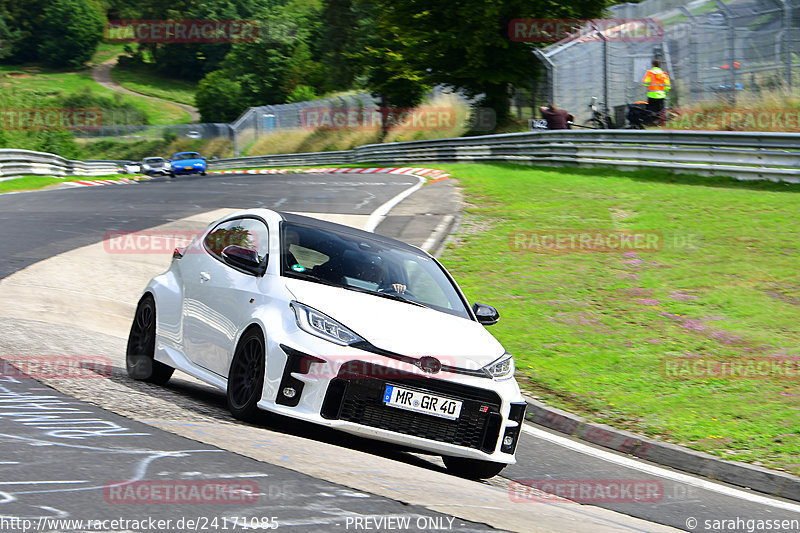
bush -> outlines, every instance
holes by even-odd
[[[196,106],[201,114],[201,122],[233,122],[246,107],[242,102],[242,90],[238,81],[231,80],[227,72],[223,70],[208,73],[199,83],[195,97]]]
[[[91,58],[103,36],[105,17],[94,5],[86,0],[54,0],[45,8],[43,25],[40,29],[40,41],[38,49],[40,59],[51,66],[58,67],[79,67],[83,65]]]
[[[318,99],[314,89],[312,87],[305,85],[299,85],[294,88],[286,99],[286,103],[302,102]]]

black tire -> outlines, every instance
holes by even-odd
[[[170,178],[175,178],[176,175],[174,174],[176,173],[170,172],[169,174]]]
[[[499,474],[507,465],[503,463],[498,463],[489,461],[448,456],[443,456],[443,461],[449,472],[460,477],[476,480],[487,479],[491,478]]]
[[[156,331],[156,309],[153,297],[149,293],[139,301],[129,335],[126,352],[126,369],[129,376],[134,379],[160,385],[166,384],[174,372],[173,368],[154,359]]]
[[[204,171],[199,173],[201,174],[200,175],[202,176],[206,176],[206,172]]]
[[[603,129],[603,125],[602,123],[599,119],[593,118],[584,122],[583,126],[587,128],[599,129]]]
[[[255,328],[245,333],[238,344],[230,368],[227,385],[227,397],[228,407],[232,415],[239,420],[254,421],[259,410],[257,404],[261,398],[264,383],[265,363],[265,347],[263,335],[259,329]]]

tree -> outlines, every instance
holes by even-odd
[[[199,83],[195,97],[195,103],[200,113],[203,122],[231,122],[237,118],[246,107],[242,102],[242,88],[238,81],[233,81],[227,71],[219,70],[206,75]]]
[[[387,50],[399,54],[406,69],[424,73],[425,80],[431,85],[442,84],[463,90],[470,97],[482,95],[482,105],[494,109],[499,125],[509,117],[509,100],[512,87],[530,88],[534,60],[533,44],[513,41],[508,34],[508,23],[515,18],[591,18],[600,16],[607,3],[603,0],[573,0],[533,2],[529,0],[462,0],[451,2],[431,2],[427,0],[374,0],[379,9],[378,27],[385,35],[382,44]],[[401,38],[395,42],[391,40],[393,34]]]
[[[0,11],[0,59],[10,56],[13,52],[15,43],[19,38],[21,33],[19,30],[13,31],[10,30],[5,22],[5,18]]]
[[[310,43],[318,32],[319,22],[319,7],[314,1],[293,0],[285,5],[266,9],[257,16],[262,29],[257,40],[251,42],[234,44],[222,67],[241,83],[243,99],[250,105],[283,104],[292,90],[299,85],[307,85],[317,88],[321,75],[318,63],[311,52]]]
[[[310,101],[317,99],[317,95],[312,87],[305,85],[298,85],[288,96],[285,103],[290,103]]]
[[[85,0],[53,0],[45,9],[41,32],[41,40],[38,46],[39,59],[52,66],[63,67],[78,67],[84,64],[91,58],[103,36],[105,17],[94,5]]]

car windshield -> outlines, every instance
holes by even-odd
[[[402,246],[360,235],[288,223],[283,223],[282,229],[281,275],[362,292],[368,292],[379,296],[403,301],[410,304],[423,306],[465,318],[470,318],[466,305],[456,288],[439,264],[427,255]]]
[[[143,162],[147,164],[154,164],[163,163],[165,159],[161,158],[148,158],[143,160]]]
[[[198,159],[201,157],[198,153],[184,153],[180,154],[175,154],[174,158],[173,159],[177,160]]]

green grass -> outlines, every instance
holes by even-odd
[[[510,165],[433,165],[448,170],[461,181],[469,205],[459,241],[447,247],[442,259],[471,300],[496,305],[503,319],[490,330],[516,356],[518,379],[523,387],[546,402],[596,420],[725,457],[800,473],[800,376],[769,379],[677,379],[664,377],[662,366],[668,358],[691,355],[727,361],[781,354],[800,356],[800,285],[797,275],[800,258],[800,186],[766,182],[744,183],[725,178],[710,178],[645,171],[539,169]],[[658,231],[665,238],[662,251],[646,253],[593,252],[557,254],[515,250],[512,244],[520,231],[567,231],[601,230]]]
[[[101,42],[98,46],[92,58],[89,62],[90,65],[97,65],[111,58],[121,54],[124,52],[125,43],[111,43]]]
[[[196,90],[196,84],[191,82],[163,77],[144,68],[140,69],[131,69],[123,68],[117,65],[111,71],[112,78],[115,82],[132,91],[151,96],[193,106],[195,105],[194,97]]]
[[[54,71],[35,66],[18,66],[0,65],[0,90],[7,87],[30,93],[33,101],[37,98],[58,96],[60,94],[71,94],[88,87],[96,94],[104,96],[112,96],[115,92],[96,83],[92,78],[90,69],[74,72],[66,72]],[[189,123],[191,119],[190,114],[174,104],[126,94],[123,99],[131,102],[138,108],[145,112],[151,124],[174,124]]]
[[[71,181],[76,181],[100,179],[107,180],[105,179],[117,180],[124,178],[131,178],[131,175],[90,176],[73,176],[62,178],[47,176],[30,175],[4,181],[0,181],[0,193],[14,192],[36,190]]]

